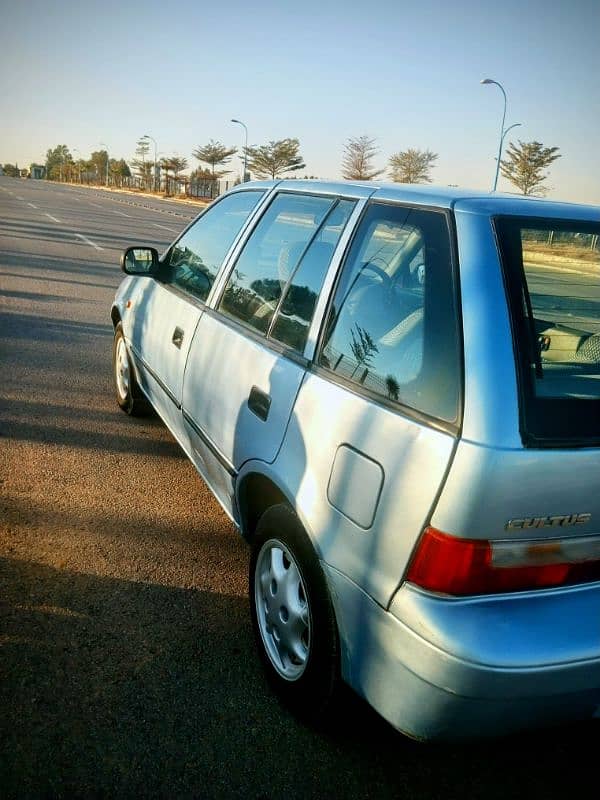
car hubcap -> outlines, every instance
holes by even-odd
[[[123,338],[119,338],[117,345],[115,363],[115,373],[117,389],[121,398],[124,399],[128,396],[130,384],[129,363],[125,343]]]
[[[270,661],[280,676],[289,681],[297,680],[305,670],[310,650],[311,634],[310,612],[305,587],[297,565],[289,550],[278,540],[269,540],[262,548],[257,559],[255,575],[255,600],[258,625],[265,648]]]

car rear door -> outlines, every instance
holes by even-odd
[[[402,578],[408,559],[429,517],[453,457],[461,421],[461,342],[456,279],[448,211],[372,201],[361,219],[335,287],[313,364],[300,390],[281,451],[273,468],[283,477],[323,560],[360,587],[385,606]]]

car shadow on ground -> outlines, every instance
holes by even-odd
[[[483,797],[544,797],[579,796],[593,785],[598,728],[583,725],[492,742],[458,745],[420,745],[401,737],[359,700],[348,694],[341,722],[325,731],[301,725],[276,703],[265,683],[254,652],[245,597],[78,573],[20,560],[0,560],[0,585],[6,587],[0,606],[3,681],[1,685],[3,754],[0,778],[4,797],[129,796],[294,798],[299,797]]]

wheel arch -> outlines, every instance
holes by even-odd
[[[122,321],[121,315],[119,309],[116,305],[113,305],[111,309],[111,319],[113,324],[113,328],[117,329],[116,328],[118,324]]]
[[[282,487],[269,476],[257,471],[251,471],[241,477],[236,492],[241,534],[249,544],[254,536],[259,519],[266,510],[275,505],[286,505],[295,511],[295,506],[291,499]]]

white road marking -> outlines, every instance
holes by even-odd
[[[88,244],[93,247],[97,250],[100,251],[104,249],[96,244],[92,241],[83,235],[81,234],[75,233],[75,236],[81,239]]]
[[[58,219],[47,213],[45,213],[45,216],[49,217],[50,219],[56,223],[61,224],[61,221]]]
[[[17,199],[21,201],[24,201],[24,198],[20,196],[17,196]]]
[[[131,216],[123,212],[116,210],[112,210],[112,214],[113,213],[126,217],[127,217]]]
[[[161,225],[154,223],[152,223],[154,227],[165,230],[175,233],[179,232],[178,231],[169,227]]]
[[[31,208],[36,209],[38,209],[36,208],[38,207],[33,204],[29,202],[27,203]]]
[[[91,201],[88,202],[91,204],[91,205],[101,209],[103,209],[103,206],[99,204],[95,203]]]

